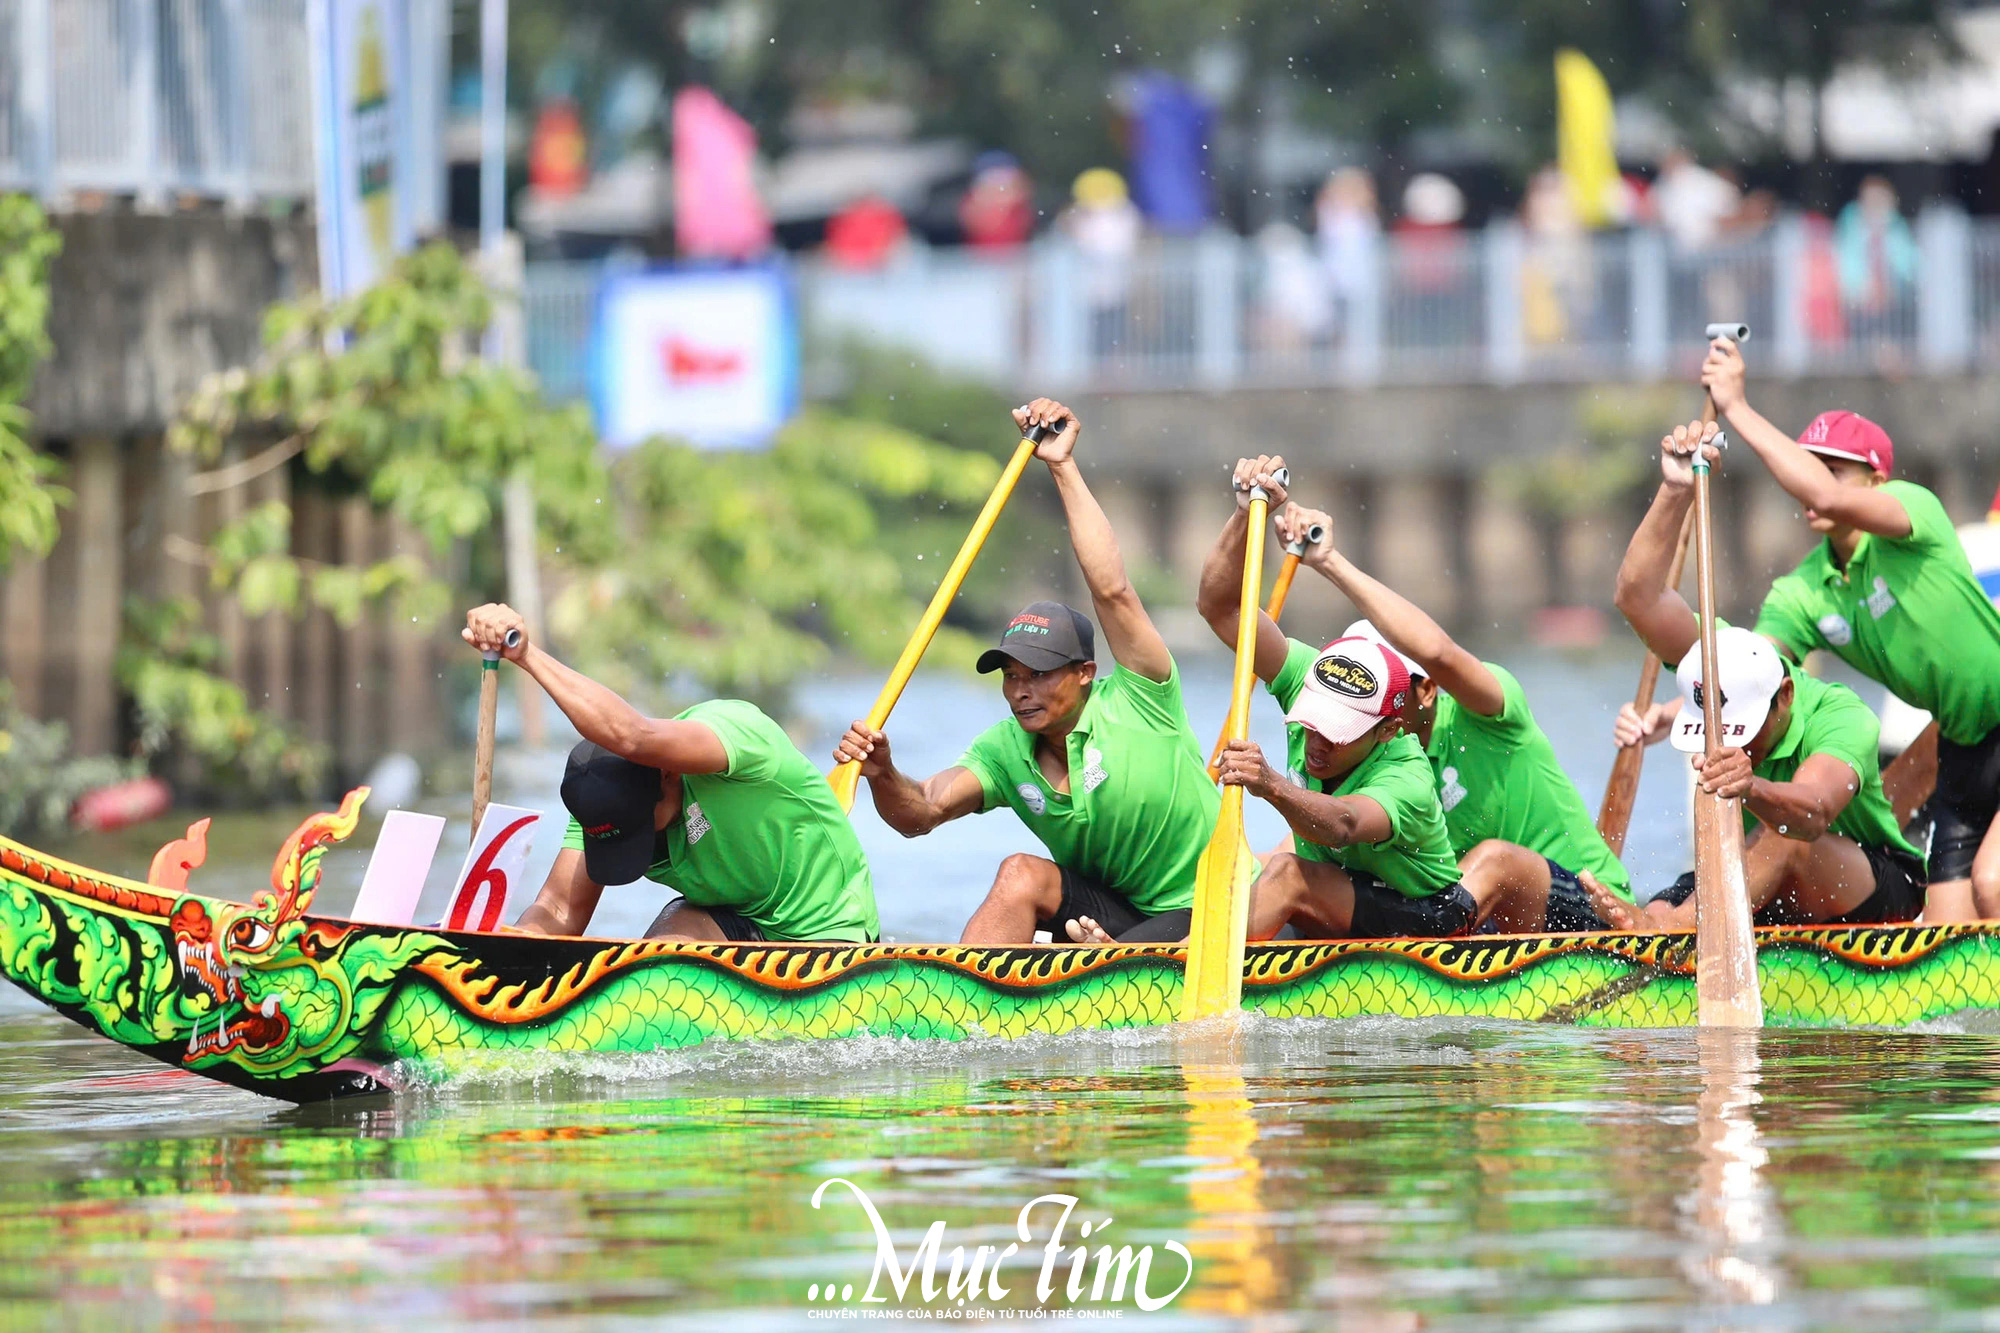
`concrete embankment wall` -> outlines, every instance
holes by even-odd
[[[39,443],[64,461],[74,502],[63,514],[61,540],[46,559],[19,561],[0,581],[0,664],[20,703],[36,716],[66,720],[80,752],[109,753],[129,742],[129,723],[119,712],[114,666],[125,597],[200,597],[226,673],[245,688],[253,703],[299,725],[312,738],[331,744],[350,772],[389,748],[421,751],[444,737],[438,702],[439,636],[373,613],[352,629],[338,629],[328,615],[247,617],[210,593],[208,571],[190,559],[201,539],[258,504],[285,499],[294,505],[293,551],[327,562],[367,562],[422,545],[362,498],[342,494],[294,465],[269,470],[244,485],[197,496],[184,489],[197,467],[223,466],[271,443],[246,439],[213,466],[169,454],[161,443],[166,424],[205,374],[248,362],[257,352],[265,309],[314,283],[314,234],[309,218],[200,211],[153,215],[117,210],[59,217],[64,247],[52,273],[52,358],[42,369],[30,404]]]

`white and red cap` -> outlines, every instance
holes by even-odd
[[[1798,438],[1798,443],[1808,451],[1822,456],[1863,462],[1885,477],[1893,475],[1894,445],[1885,430],[1873,421],[1847,410],[1834,410],[1822,413],[1811,422]]]
[[[1400,657],[1377,642],[1363,637],[1343,637],[1327,645],[1313,662],[1303,686],[1286,716],[1286,722],[1301,725],[1336,745],[1353,742],[1382,720],[1397,713],[1408,698],[1411,676]]]
[[[1774,699],[1785,678],[1785,667],[1771,642],[1753,631],[1735,626],[1718,626],[1716,633],[1717,668],[1721,683],[1720,715],[1722,748],[1745,748],[1763,726]],[[1684,701],[1669,736],[1675,749],[1691,754],[1705,751],[1701,646],[1698,641],[1680,661],[1676,674]]]
[[[1400,660],[1412,679],[1427,678],[1427,671],[1413,659],[1395,649],[1367,618],[1354,621],[1343,631],[1342,638],[1362,638],[1376,643]]]

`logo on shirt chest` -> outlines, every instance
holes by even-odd
[[[686,839],[689,846],[693,846],[711,831],[712,825],[705,815],[698,803],[690,803],[687,807],[684,815]]]
[[[1455,767],[1448,766],[1440,771],[1440,802],[1444,811],[1449,813],[1469,795],[1468,789],[1460,783],[1458,771]]]
[[[1884,577],[1878,576],[1873,580],[1873,591],[1866,599],[1865,604],[1873,619],[1879,620],[1898,604]]]
[[[1102,765],[1103,757],[1101,751],[1093,746],[1087,746],[1085,753],[1086,766],[1081,776],[1082,791],[1087,794],[1093,791],[1107,779],[1108,775]]]
[[[1017,792],[1023,803],[1031,813],[1038,816],[1045,813],[1047,804],[1045,793],[1036,784],[1024,782],[1018,785]]]
[[[1853,636],[1852,627],[1846,618],[1835,612],[1829,612],[1818,619],[1817,628],[1830,646],[1837,647],[1847,646],[1852,640]]]

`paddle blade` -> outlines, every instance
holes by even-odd
[[[1245,841],[1242,787],[1224,787],[1218,824],[1199,863],[1181,1014],[1185,1022],[1236,1010],[1240,1006],[1245,936],[1256,862]]]
[[[1756,949],[1743,866],[1743,833],[1740,801],[1719,798],[1697,788],[1695,795],[1698,1024],[1704,1027],[1762,1027],[1763,1013],[1756,963]]]
[[[856,798],[860,767],[859,763],[850,761],[838,765],[829,772],[828,781],[843,811],[851,813]]]

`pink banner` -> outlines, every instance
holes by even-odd
[[[749,259],[763,253],[771,244],[772,224],[755,188],[752,172],[756,148],[755,131],[709,90],[698,86],[681,89],[673,100],[674,205],[678,251],[685,258]]]

